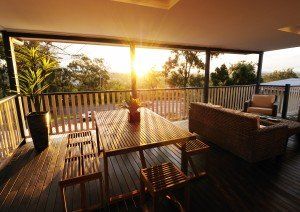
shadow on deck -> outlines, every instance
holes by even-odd
[[[287,151],[280,164],[274,160],[269,160],[254,164],[250,164],[235,156],[213,145],[207,159],[207,168],[208,176],[193,182],[191,193],[191,211],[207,211],[226,210],[230,211],[251,210],[261,210],[300,211],[300,157],[299,153],[300,149],[299,141],[293,136],[289,139]],[[0,211],[62,211],[62,206],[58,183],[61,178],[65,151],[66,135],[56,135],[51,137],[51,144],[46,150],[39,154],[35,153],[31,141],[19,148],[12,160],[0,173]],[[138,153],[124,155],[109,158],[111,193],[115,195],[139,188],[139,170],[141,166]],[[147,165],[158,164],[169,161],[180,167],[180,152],[173,146],[167,146],[145,151]],[[138,198],[134,198],[114,204],[109,208],[113,211],[134,210],[140,210]],[[75,209],[79,207],[80,201],[79,187],[72,187],[67,190],[68,204],[69,209]],[[93,203],[99,201],[98,185],[92,182],[87,186],[88,202]],[[195,161],[197,165],[202,165],[202,158],[196,156]],[[163,208],[170,209],[171,205],[164,201]],[[187,122],[177,122],[182,127],[187,128]]]

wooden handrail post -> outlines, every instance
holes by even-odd
[[[287,117],[288,105],[289,98],[290,88],[290,84],[286,84],[285,86],[284,95],[283,101],[282,112],[282,118],[286,118]]]
[[[210,66],[210,62],[211,54],[210,50],[207,50],[206,53],[205,71],[204,90],[203,97],[204,103],[208,103],[209,91],[209,82]]]
[[[130,56],[131,62],[130,60],[131,68],[131,82],[132,96],[133,98],[137,98],[137,77],[135,63],[135,44],[131,43],[130,46]]]
[[[263,58],[263,52],[262,52],[260,53],[259,54],[259,58],[258,62],[257,75],[256,84],[255,93],[258,94],[259,94],[261,77],[262,68]]]
[[[2,31],[2,36],[5,56],[7,65],[9,81],[10,90],[15,93],[19,94],[20,92],[17,68],[14,50],[13,38],[9,36],[8,35],[6,31]],[[22,143],[23,142],[25,141],[25,132],[23,123],[25,122],[23,115],[22,107],[22,103],[18,95],[15,100],[18,119],[20,130],[21,136],[23,139]]]

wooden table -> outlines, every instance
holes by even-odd
[[[141,115],[141,119],[140,123],[132,124],[128,122],[128,110],[123,109],[119,110],[103,111],[94,113],[96,125],[97,143],[103,148],[104,176],[105,187],[104,189],[107,202],[112,202],[117,199],[109,196],[109,190],[108,161],[108,157],[138,151],[140,156],[142,167],[146,169],[146,164],[143,150],[161,146],[164,146],[177,143],[183,143],[184,149],[186,141],[196,138],[196,135],[189,132],[175,125],[166,119],[160,116],[148,109],[144,108],[140,108]],[[187,174],[187,159],[184,153],[186,151],[182,151],[182,170]],[[128,194],[118,195],[118,198],[123,198],[140,193],[136,190]]]

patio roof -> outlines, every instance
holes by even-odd
[[[190,0],[181,0],[171,8],[167,10],[118,2],[109,0],[101,1],[81,1],[75,0],[55,1],[44,1],[37,3],[31,0],[18,1],[14,0],[2,0],[0,10],[0,26],[2,30],[12,31],[70,35],[107,38],[115,38],[129,40],[134,40],[177,45],[200,46],[228,49],[255,51],[265,51],[300,46],[300,36],[295,33],[290,33],[277,30],[286,27],[295,27],[299,24],[300,16],[299,10],[300,6],[300,0],[278,1],[262,1],[258,0],[248,1],[230,0],[226,1]]]

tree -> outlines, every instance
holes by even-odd
[[[77,59],[68,64],[67,68],[74,74],[74,82],[76,86],[79,91],[84,91],[103,90],[107,84],[108,79],[109,81],[108,69],[105,65],[104,63],[104,59],[97,58],[93,60],[84,55],[79,59]]]
[[[1,98],[6,96],[9,89],[9,83],[7,69],[5,58],[3,42],[1,36],[0,38],[0,98]]]
[[[235,85],[247,85],[256,83],[255,64],[243,61],[242,61],[235,64],[230,67],[229,72],[231,74],[232,78],[232,83]]]
[[[178,87],[199,86],[203,86],[204,78],[200,71],[204,69],[205,65],[200,56],[201,51],[189,50],[172,50],[171,55],[164,65],[163,68],[163,72],[167,83],[172,87]],[[214,52],[210,54],[213,57],[217,57],[219,54],[219,52]],[[195,80],[200,80],[199,82]]]
[[[266,74],[263,77],[263,81],[266,82],[275,81],[285,79],[294,78],[298,78],[298,75],[294,72],[293,68],[286,68],[288,69],[279,70],[275,70],[274,72]]]
[[[53,73],[51,80],[52,82],[49,89],[49,92],[72,92],[76,91],[76,86],[74,82],[74,75],[70,69],[66,68],[57,68]]]
[[[160,71],[155,70],[155,69],[153,66],[147,73],[146,75],[142,76],[141,81],[139,83],[139,87],[142,88],[148,88],[153,89],[161,87],[165,86],[164,85],[163,73]]]
[[[230,85],[231,82],[228,70],[225,64],[222,64],[221,67],[217,67],[215,70],[215,72],[211,73],[211,80],[213,85],[216,86],[225,86]]]
[[[199,57],[200,52],[198,51],[186,50],[173,50],[171,54],[172,54],[164,65],[164,74],[166,78],[168,84],[173,87],[186,87],[190,85],[190,80],[192,75],[195,75],[191,72],[194,71],[199,74],[200,70],[205,68],[204,67],[204,63]]]
[[[131,89],[131,78],[130,74],[126,73],[109,73],[109,79],[106,86],[105,87],[106,90],[127,90]]]
[[[200,73],[196,73],[198,74],[193,74],[190,76],[189,85],[192,87],[203,87],[204,83],[204,75]]]

